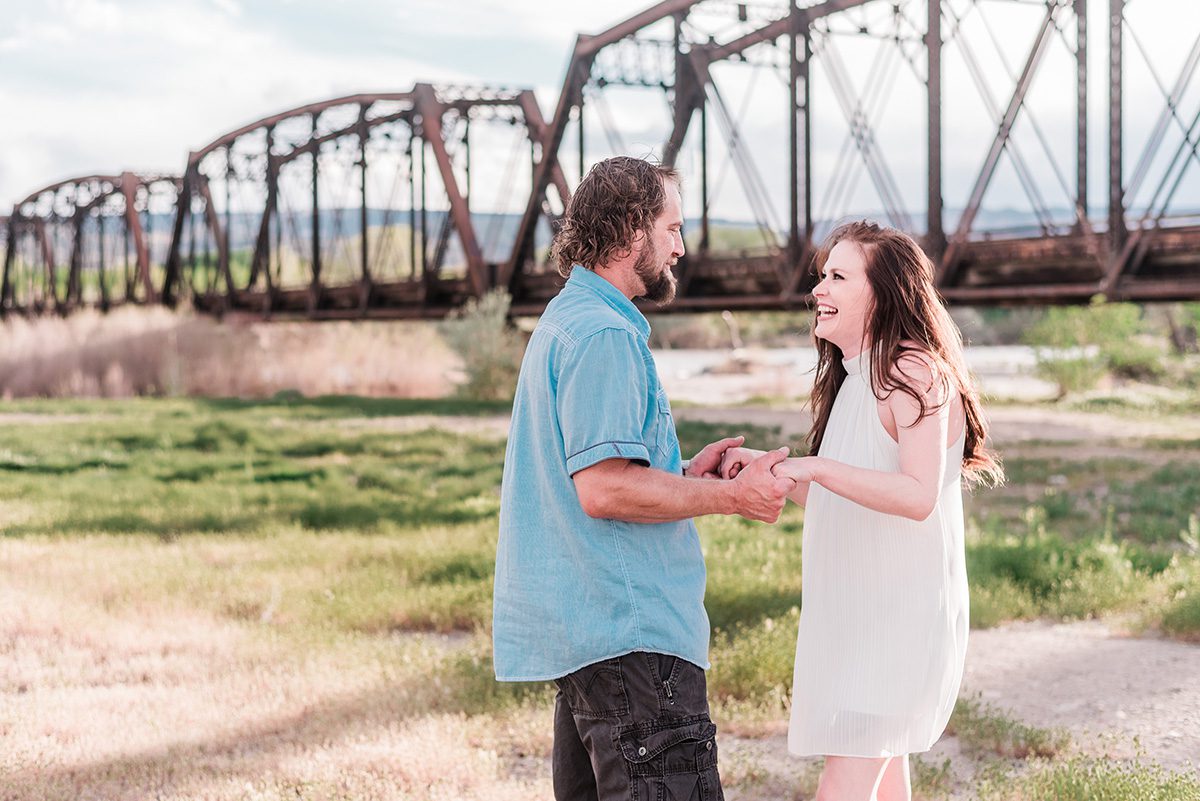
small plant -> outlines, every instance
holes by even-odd
[[[1004,757],[1020,759],[1035,757],[1053,758],[1070,746],[1070,737],[1066,731],[1059,729],[1044,729],[1028,725],[1014,719],[978,698],[959,699],[946,731],[957,736],[967,749],[977,752],[989,752]]]
[[[918,754],[914,754],[910,757],[911,779],[915,798],[928,800],[949,798],[953,789],[953,773],[951,769],[951,761],[948,757],[940,763],[927,761]]]
[[[1193,772],[1171,772],[1154,763],[1135,762],[1131,763],[1092,759],[1077,756],[1066,760],[1038,763],[1033,770],[1017,775],[997,765],[980,781],[977,791],[978,801],[1194,801],[1200,797],[1200,783]]]
[[[465,307],[452,313],[438,328],[447,343],[462,359],[466,381],[457,389],[461,397],[477,400],[510,400],[514,393],[524,347],[523,339],[507,320],[512,298],[502,289],[496,289],[477,299],[470,300]]]

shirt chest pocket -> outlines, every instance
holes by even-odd
[[[678,440],[668,398],[664,390],[660,386],[656,394],[654,414],[654,423],[656,427],[654,439],[659,456],[669,462],[674,459],[678,452]]]

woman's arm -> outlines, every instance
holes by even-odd
[[[932,372],[921,359],[904,359],[904,376],[924,391],[926,404],[933,411],[913,425],[921,411],[918,401],[906,392],[895,390],[882,405],[886,414],[890,414],[896,423],[899,451],[899,472],[878,471],[855,467],[821,456],[791,459],[776,468],[776,473],[788,476],[799,482],[809,478],[834,493],[872,510],[913,520],[923,520],[931,514],[939,499],[946,461],[948,428],[951,406],[940,383],[932,380]]]

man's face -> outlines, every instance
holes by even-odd
[[[641,240],[641,248],[633,269],[645,288],[639,295],[659,305],[666,305],[674,299],[678,281],[671,270],[685,251],[682,236],[682,204],[678,186],[672,180],[665,183],[666,199],[663,211],[655,220],[649,235]]]

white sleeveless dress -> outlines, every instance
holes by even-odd
[[[792,754],[884,757],[926,751],[939,739],[953,710],[962,677],[969,625],[961,482],[961,466],[966,427],[949,451],[938,502],[930,517],[920,522],[872,511],[814,484],[809,491],[803,531],[802,596],[788,743]],[[869,353],[844,361],[848,375],[837,395],[818,455],[862,468],[898,473],[899,447],[884,428],[870,384]]]

